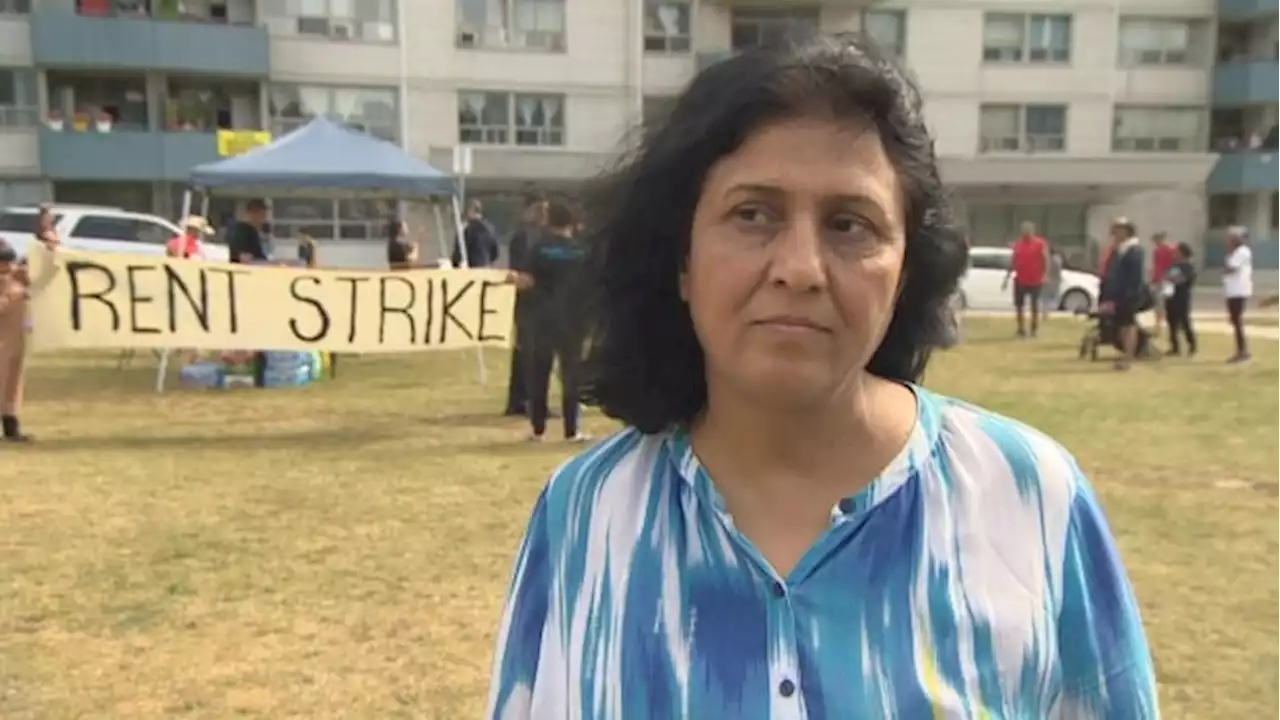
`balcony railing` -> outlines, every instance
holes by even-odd
[[[32,53],[37,66],[48,67],[141,70],[153,70],[253,77],[263,77],[269,74],[270,67],[267,31],[263,27],[183,20],[158,20],[143,16],[86,16],[67,11],[44,10],[33,13],[30,24]]]
[[[40,161],[43,174],[54,180],[109,181],[160,181],[181,182],[186,180],[193,166],[219,159],[215,134],[200,132],[165,132],[142,130],[114,129],[105,132],[65,129],[60,131],[45,127],[40,132]]]
[[[1218,14],[1220,19],[1229,20],[1244,20],[1277,14],[1277,4],[1275,0],[1218,0]]]
[[[1219,107],[1269,103],[1276,103],[1278,98],[1277,81],[1280,75],[1276,58],[1268,59],[1244,59],[1225,62],[1216,66],[1214,71],[1213,92],[1214,104]]]
[[[1279,165],[1275,149],[1268,151],[1248,151],[1232,152],[1221,155],[1210,174],[1206,184],[1208,191],[1213,194],[1228,194],[1277,191]]]

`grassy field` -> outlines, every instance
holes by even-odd
[[[532,500],[548,472],[574,449],[559,443],[525,445],[523,423],[498,417],[506,360],[491,352],[489,386],[477,385],[473,354],[351,359],[335,381],[302,390],[151,394],[151,367],[117,371],[110,357],[37,357],[29,382],[28,428],[42,440],[30,448],[0,447],[0,673],[0,718],[298,717],[303,718],[475,718],[486,693],[492,637],[512,557]],[[1102,496],[1138,592],[1157,659],[1165,716],[1171,718],[1260,718],[1277,716],[1277,345],[1261,340],[1249,368],[1226,368],[1227,338],[1209,336],[1197,361],[1167,360],[1122,374],[1074,358],[1080,323],[1060,318],[1038,342],[1015,343],[1004,320],[970,321],[966,346],[939,357],[927,384],[1028,421],[1058,438],[1077,454]],[[608,433],[611,424],[595,417],[591,430]]]

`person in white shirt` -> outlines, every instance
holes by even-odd
[[[1223,275],[1223,286],[1229,318],[1234,333],[1236,348],[1235,355],[1227,361],[1233,365],[1248,362],[1250,358],[1244,327],[1244,315],[1248,300],[1253,294],[1252,263],[1252,254],[1247,242],[1247,229],[1240,227],[1231,227],[1227,234],[1227,254],[1224,262]]]

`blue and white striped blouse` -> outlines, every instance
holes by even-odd
[[[1158,717],[1153,670],[1136,603],[1099,505],[1073,458],[1052,439],[1013,421],[915,387],[920,409],[915,431],[901,454],[871,486],[834,508],[830,528],[786,578],[779,577],[735,527],[720,496],[681,432],[652,436],[624,431],[561,466],[538,500],[517,563],[498,638],[488,716],[503,720],[651,720],[672,718],[758,720],[847,718],[1100,719],[1141,720]]]

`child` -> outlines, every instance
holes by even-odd
[[[18,418],[23,392],[27,305],[30,284],[26,268],[19,265],[16,253],[7,242],[0,240],[0,420],[3,426],[3,441],[26,442],[31,438],[21,432]]]

